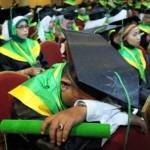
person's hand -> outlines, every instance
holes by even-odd
[[[56,142],[59,147],[62,143],[63,141],[64,143],[67,139],[70,131],[73,126],[85,120],[86,112],[86,107],[76,106],[71,108],[70,108],[56,114],[52,116],[46,118],[43,123],[41,131],[41,134],[44,134],[45,131],[48,126],[50,125],[50,129],[49,133],[50,137],[50,142],[54,144]]]
[[[24,74],[33,76],[38,74],[42,72],[43,70],[44,72],[44,69],[40,67],[30,67],[32,68],[28,68],[23,70],[24,72]]]
[[[131,118],[131,124],[134,125],[139,126],[141,128],[141,132],[146,133],[148,132],[148,129],[146,123],[144,119],[139,117],[140,116],[132,115]]]

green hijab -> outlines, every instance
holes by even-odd
[[[16,16],[12,21],[12,25],[10,26],[11,40],[10,40],[5,44],[1,47],[0,48],[0,53],[7,56],[11,58],[20,61],[27,62],[31,65],[29,66],[34,66],[36,64],[36,60],[39,55],[40,51],[40,46],[38,42],[31,39],[25,38],[27,39],[21,39],[21,38],[17,36],[16,32],[16,28],[22,21],[26,21],[28,25],[28,19],[22,16]]]
[[[66,63],[57,63],[59,64],[54,64],[51,68],[36,76],[30,79],[24,83],[20,85],[8,93],[15,97],[24,104],[35,111],[43,115],[48,116],[52,114],[54,114],[60,111],[65,109],[66,107],[63,102],[62,100],[61,93],[61,81],[63,69]]]

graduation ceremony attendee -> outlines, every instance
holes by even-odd
[[[120,125],[127,125],[128,119],[127,113],[121,111],[121,106],[114,104],[109,104],[107,100],[110,95],[120,99],[126,103],[126,101],[123,92],[119,86],[119,81],[114,76],[114,71],[120,72],[125,82],[128,89],[130,89],[128,94],[133,98],[137,97],[138,93],[135,93],[136,85],[132,86],[133,80],[138,82],[137,73],[130,67],[119,57],[118,52],[112,50],[112,47],[108,45],[108,43],[97,35],[92,35],[74,32],[67,32],[67,39],[69,43],[68,56],[68,64],[65,63],[55,64],[49,69],[42,73],[36,76],[9,92],[13,96],[17,99],[14,106],[15,117],[25,119],[44,118],[47,116],[42,128],[42,134],[48,125],[51,125],[50,136],[51,143],[55,148],[55,144],[60,147],[57,148],[69,150],[72,149],[100,149],[101,145],[101,140],[97,139],[69,137],[69,132],[74,125],[84,121],[92,122],[97,121],[101,123],[107,123],[111,125],[111,134],[115,132]],[[146,132],[145,122],[138,117],[133,115],[131,118],[131,124],[139,126],[143,128],[144,132]],[[132,103],[137,104],[138,100],[133,99]],[[61,122],[62,129],[58,131],[58,127]],[[91,43],[87,44],[88,39],[91,39]],[[101,65],[103,61],[105,62],[105,66]],[[104,44],[107,49],[105,53]],[[124,72],[120,71],[125,68]],[[87,59],[80,59],[85,57]],[[80,42],[80,45],[76,44]],[[107,58],[109,58],[109,63],[107,59]],[[119,68],[121,64],[122,68]]]
[[[76,11],[75,8],[71,7],[67,7],[69,8],[65,8],[63,11],[63,18],[61,23],[61,27],[66,30],[77,31],[79,31],[79,27],[77,25],[75,21],[77,14],[75,11]]]
[[[57,26],[55,21],[56,19],[55,13],[56,13],[53,9],[52,7],[46,6],[42,8],[39,12],[39,19],[40,21],[38,23],[38,33],[39,41],[42,42],[48,41],[52,41],[60,43],[61,39],[64,39],[64,36],[60,28],[60,26]]]
[[[87,12],[86,8],[82,7],[80,9],[79,7],[77,19],[81,20],[82,22],[86,22],[90,20],[89,16]]]
[[[148,96],[150,91],[149,88],[149,76],[150,78],[149,69],[148,56],[145,50],[140,46],[141,36],[140,29],[139,31],[138,25],[134,24],[130,24],[130,25],[125,26],[119,34],[120,34],[120,46],[119,52],[124,59],[132,66],[136,69],[139,75],[141,88],[141,98],[145,101]]]
[[[139,27],[140,30],[144,32],[144,33],[141,38],[141,43],[140,43],[142,47],[150,53],[150,43],[149,45],[150,41],[150,10],[145,10],[143,15],[144,15],[141,22],[138,27]]]
[[[10,36],[11,34],[11,39],[6,42],[5,44],[0,47],[0,70],[3,71],[16,71],[22,74],[28,75],[29,76],[31,75],[32,76],[37,74],[44,70],[44,68],[47,68],[48,66],[47,62],[44,60],[42,55],[40,51],[40,46],[38,42],[28,38],[28,36],[29,26],[27,18],[22,16],[18,16],[12,19],[12,26],[10,27],[11,31]]]

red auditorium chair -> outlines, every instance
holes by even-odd
[[[9,91],[28,79],[27,77],[18,73],[10,71],[2,71],[4,72],[0,72],[0,122],[2,119],[11,118],[12,108],[13,101],[11,96],[8,94],[8,90]],[[1,146],[3,138],[2,134],[0,134],[0,135],[0,150],[2,149],[2,144]]]
[[[150,138],[149,133],[145,134],[140,131],[141,130],[140,128],[136,126],[132,126],[130,130],[128,141],[128,145],[126,150],[150,150]],[[104,145],[102,149],[103,150],[124,150],[124,146],[126,131],[126,127],[120,127],[111,137]]]
[[[31,27],[29,28],[29,32],[28,37],[32,39],[36,40],[38,36],[37,29],[34,25],[33,27]]]
[[[83,30],[84,29],[85,23],[84,22],[77,19],[76,22],[76,24],[79,28],[79,30]]]
[[[63,60],[60,50],[60,45],[55,42],[49,41],[44,41],[46,42],[42,42],[41,45],[41,51],[44,56],[45,60],[48,62],[49,66],[53,65],[55,63],[59,63],[63,61]]]

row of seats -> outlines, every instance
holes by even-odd
[[[3,119],[7,118],[11,118],[13,101],[12,97],[7,92],[14,88],[18,85],[27,80],[27,77],[23,75],[21,75],[15,72],[9,71],[3,71],[5,72],[0,72],[0,115],[0,121]],[[140,150],[142,149],[147,150],[150,146],[150,141],[149,143],[150,138],[148,134],[146,135],[141,133],[139,128],[133,126],[129,135],[129,139],[128,148],[127,150],[134,150],[132,149]],[[57,43],[48,41],[41,43],[41,50],[44,56],[44,57],[48,62],[49,66],[50,66],[55,63],[60,62],[63,60],[60,52],[60,47]],[[106,144],[103,146],[103,150],[123,150],[124,143],[125,139],[126,127],[120,127],[112,136],[110,140],[108,140]],[[147,112],[147,117],[150,118],[150,112]],[[0,141],[2,141],[3,135],[2,137],[2,133],[0,136]]]

